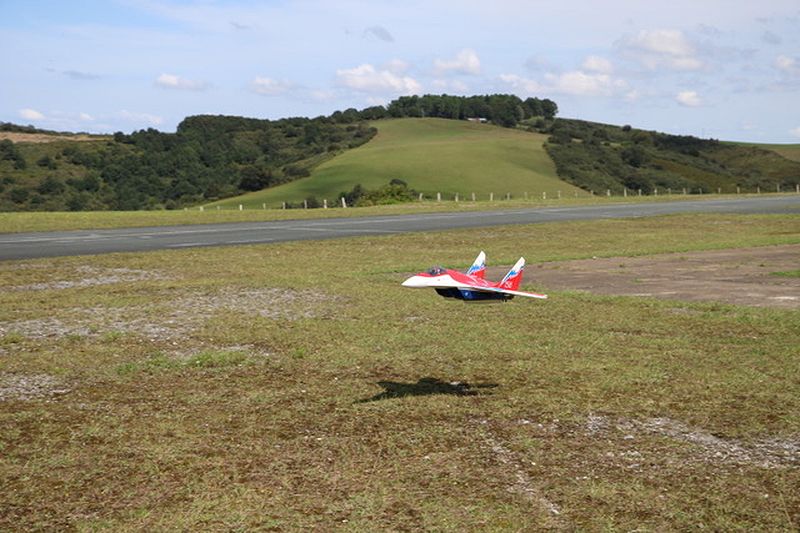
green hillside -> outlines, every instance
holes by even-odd
[[[465,199],[473,192],[487,199],[490,192],[498,197],[509,193],[518,198],[526,193],[540,195],[543,191],[554,195],[558,190],[570,195],[578,189],[560,180],[556,174],[555,165],[542,147],[547,135],[465,121],[431,118],[404,118],[376,121],[371,124],[378,128],[378,135],[366,144],[342,154],[314,169],[311,176],[272,188],[224,200],[210,205],[234,205],[259,206],[263,203],[273,206],[283,201],[298,202],[309,196],[334,201],[341,192],[348,191],[357,183],[368,189],[384,185],[393,179],[402,179],[412,188],[429,196],[441,192],[449,197],[458,192]]]
[[[756,144],[755,146],[764,149],[773,151],[787,159],[800,162],[800,144]]]

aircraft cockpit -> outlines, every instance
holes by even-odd
[[[442,275],[446,273],[446,271],[443,267],[439,266],[434,266],[427,270],[427,274],[431,275],[432,276],[437,276]]]

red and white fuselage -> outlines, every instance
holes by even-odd
[[[485,269],[485,253],[481,252],[466,273],[440,267],[434,267],[425,272],[420,273],[405,280],[401,285],[411,288],[433,288],[440,296],[468,301],[490,301],[494,300],[505,301],[517,296],[546,299],[546,295],[521,291],[517,290],[521,282],[525,262],[524,258],[520,258],[514,266],[500,282],[491,282],[484,279]]]

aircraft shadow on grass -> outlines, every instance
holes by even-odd
[[[355,403],[363,403],[410,396],[444,395],[467,396],[475,396],[481,394],[480,389],[497,388],[499,384],[487,383],[470,384],[463,382],[448,382],[432,377],[420,378],[416,383],[407,383],[387,381],[380,381],[376,383],[385,390],[372,397],[356,401]]]

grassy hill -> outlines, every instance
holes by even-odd
[[[555,163],[560,177],[585,189],[603,190],[608,189],[619,195],[624,188],[639,189],[648,194],[657,189],[685,189],[691,192],[750,192],[792,188],[800,183],[800,149],[794,145],[763,145],[723,142],[717,140],[674,135],[573,119],[556,119],[550,124],[544,124],[540,130],[551,134],[545,147]]]
[[[557,178],[554,164],[543,148],[546,135],[464,121],[429,118],[405,118],[376,121],[371,124],[379,129],[376,137],[367,144],[342,154],[314,169],[311,176],[276,187],[224,200],[210,205],[234,205],[259,206],[264,203],[271,207],[284,201],[296,202],[310,196],[334,201],[341,192],[347,191],[357,184],[369,189],[381,186],[396,178],[404,181],[412,188],[429,196],[441,192],[450,196],[456,192],[466,199],[473,191],[486,199],[492,191],[498,198],[507,193],[520,198],[525,192],[541,195],[543,191],[554,194],[559,190],[571,196],[577,189]]]
[[[800,144],[753,144],[753,146],[778,153],[778,154],[787,159],[794,161],[800,162]]]

